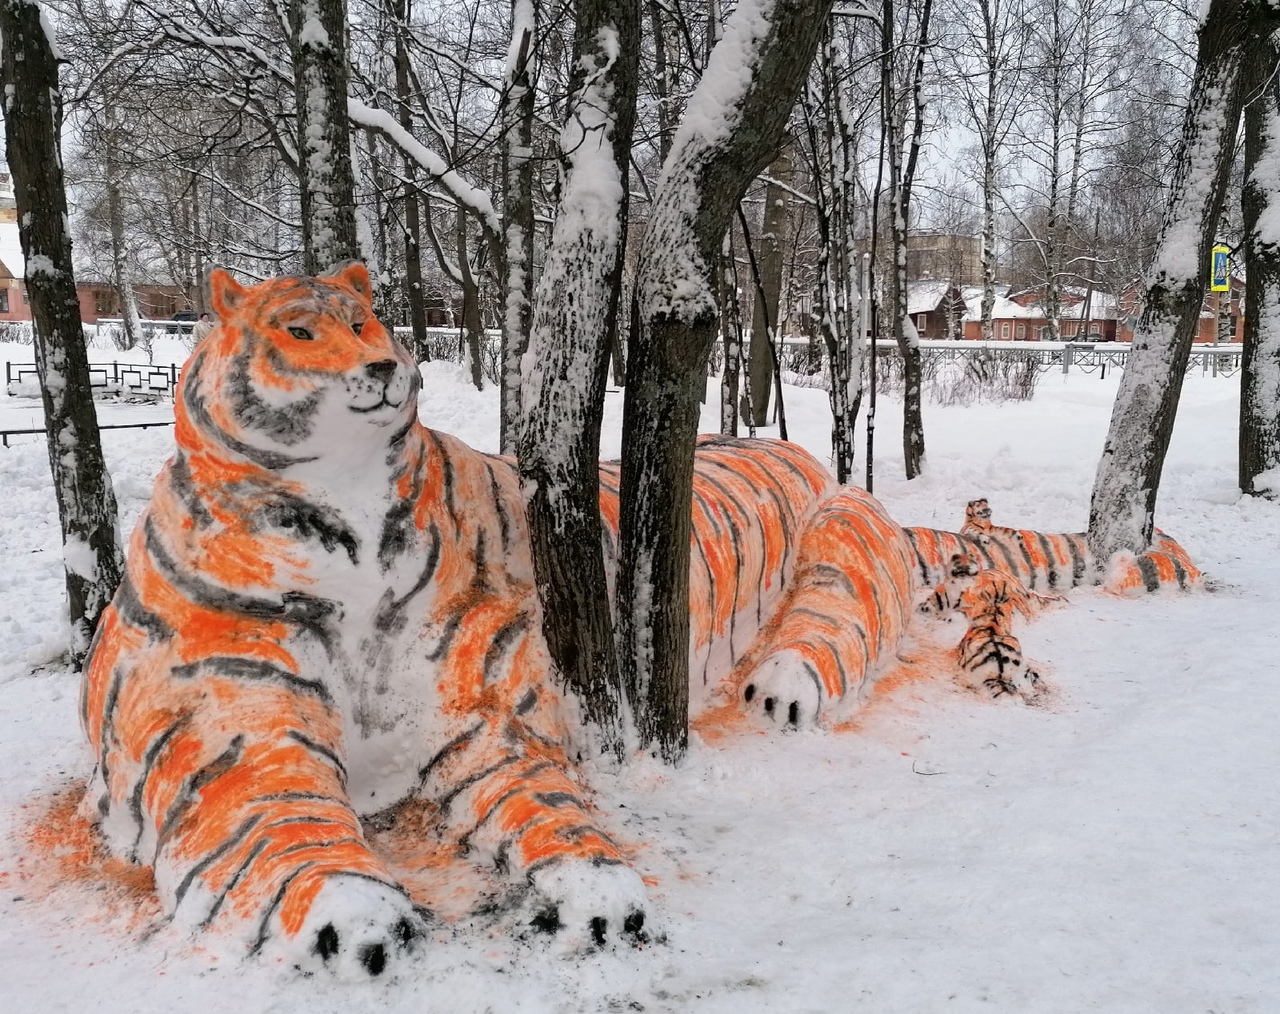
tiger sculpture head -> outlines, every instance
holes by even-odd
[[[372,433],[376,442],[392,443],[414,423],[420,377],[414,360],[374,316],[369,274],[364,266],[353,262],[319,278],[289,277],[247,288],[219,268],[209,275],[210,298],[220,323],[195,349],[184,385],[178,432],[179,442],[191,445],[191,426],[201,431],[202,436],[270,471],[330,457],[347,450],[362,455]]]

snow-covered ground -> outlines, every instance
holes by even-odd
[[[1169,455],[1157,519],[1223,587],[1219,592],[1124,601],[1085,591],[1021,629],[1024,647],[1056,689],[1046,709],[984,701],[945,678],[882,681],[850,731],[740,736],[695,746],[679,771],[641,766],[595,780],[608,824],[636,846],[668,933],[665,945],[565,958],[547,940],[514,941],[504,920],[440,925],[412,973],[390,984],[346,988],[212,955],[152,926],[153,911],[122,870],[76,879],[75,839],[23,854],[39,814],[90,767],[75,713],[77,679],[54,661],[66,639],[56,520],[43,443],[31,437],[0,454],[0,1010],[15,1011],[335,1012],[368,1009],[457,1012],[685,1011],[928,1012],[1270,1012],[1280,1003],[1280,788],[1280,627],[1280,506],[1240,498],[1235,488],[1236,381],[1190,376]],[[989,496],[997,522],[1056,530],[1080,530],[1115,388],[1113,377],[1047,375],[1031,403],[926,409],[928,476],[902,482],[898,405],[880,402],[876,491],[900,522],[956,528],[971,496]],[[489,450],[496,446],[496,392],[463,387],[456,367],[428,367],[422,418]],[[126,526],[136,517],[172,439],[170,430],[116,430],[103,435]],[[823,392],[788,389],[790,435],[824,458],[830,450]],[[617,453],[622,396],[608,396],[605,454]],[[112,422],[164,413],[164,407],[111,406]],[[710,387],[703,428],[715,428],[716,392]]]

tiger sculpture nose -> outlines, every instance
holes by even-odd
[[[393,377],[398,365],[397,361],[393,359],[386,359],[366,364],[366,374],[373,379],[388,383]]]

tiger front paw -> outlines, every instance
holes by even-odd
[[[274,936],[263,948],[264,954],[292,965],[309,974],[326,974],[343,981],[360,981],[394,977],[425,932],[425,916],[403,892],[378,881],[354,875],[336,875],[326,879],[298,930],[290,935],[275,916]]]
[[[801,728],[814,726],[819,716],[823,695],[820,677],[812,665],[796,653],[788,651],[771,656],[753,671],[743,687],[742,698],[747,710],[767,726],[785,728]]]
[[[598,864],[589,860],[572,859],[537,870],[529,878],[533,889],[530,925],[534,930],[555,934],[558,947],[574,953],[619,944],[641,945],[654,938],[651,905],[643,881],[633,869],[618,863]]]

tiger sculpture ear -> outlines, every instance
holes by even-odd
[[[334,267],[319,277],[341,282],[351,288],[366,307],[372,309],[372,286],[369,273],[365,265],[358,261],[348,261]]]
[[[230,315],[241,306],[248,290],[239,284],[229,272],[222,268],[213,268],[208,272],[207,283],[210,304],[220,318]]]

